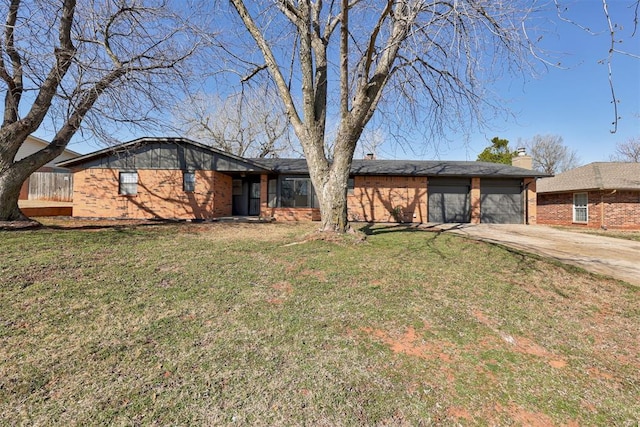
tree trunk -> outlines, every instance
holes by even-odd
[[[0,221],[25,221],[29,219],[21,212],[18,206],[18,201],[21,187],[26,178],[16,171],[14,167],[0,173]]]
[[[348,221],[347,200],[348,181],[350,173],[355,146],[360,133],[343,125],[339,131],[335,141],[332,160],[328,162],[323,150],[317,148],[324,146],[318,142],[320,136],[315,140],[301,140],[305,153],[310,174],[319,202],[321,217],[321,232],[331,232],[344,233],[350,230]]]
[[[344,171],[332,169],[327,181],[321,191],[323,195],[320,199],[321,225],[321,231],[343,233],[349,231],[349,226],[347,214],[347,182],[349,170]]]

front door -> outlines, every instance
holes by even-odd
[[[249,185],[249,216],[258,216],[260,213],[260,182],[251,182]]]

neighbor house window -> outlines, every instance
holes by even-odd
[[[310,178],[285,178],[281,184],[281,206],[284,207],[320,207],[319,206]]]
[[[354,193],[355,184],[355,180],[352,176],[352,178],[348,178],[347,185],[347,194],[349,195],[353,195]]]
[[[577,193],[572,197],[574,197],[573,204],[573,222],[581,222],[585,223],[588,222],[588,197],[587,193]]]
[[[138,172],[120,172],[119,177],[119,195],[137,195],[138,176]]]
[[[195,182],[196,178],[194,172],[184,172],[183,175],[183,190],[186,192],[194,192],[195,190]]]

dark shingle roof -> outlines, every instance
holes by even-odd
[[[353,175],[411,176],[492,177],[510,178],[543,177],[550,175],[539,172],[503,164],[472,161],[400,160],[359,160],[353,160],[351,171]],[[246,164],[257,170],[271,171],[282,174],[308,174],[307,161],[303,158],[290,159],[271,158],[267,159],[261,158],[248,159],[236,156],[186,138],[176,137],[145,137],[74,158],[57,164],[58,166],[69,167],[85,164],[90,161],[120,152],[149,144],[156,144],[160,143],[190,145]]]
[[[595,162],[559,174],[551,178],[545,178],[538,181],[537,186],[537,192],[542,193],[561,192],[581,190],[640,190],[640,163],[610,162]]]
[[[503,164],[471,161],[430,161],[408,160],[354,160],[351,169],[352,175],[376,175],[399,176],[452,176],[475,177],[503,177],[508,178],[541,177],[548,176],[547,174]],[[255,163],[260,164],[276,172],[284,174],[308,174],[308,168],[305,159],[250,159]]]
[[[129,149],[133,149],[152,144],[179,144],[185,146],[192,146],[209,152],[213,154],[225,157],[234,160],[238,162],[247,164],[257,170],[262,170],[261,166],[254,163],[250,160],[215,148],[192,140],[188,138],[180,137],[143,137],[117,145],[108,147],[100,150],[73,158],[56,164],[56,166],[65,167],[72,167],[83,164],[95,159],[112,155],[119,152],[123,152]]]

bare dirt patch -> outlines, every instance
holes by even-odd
[[[567,366],[567,361],[561,356],[555,355],[540,345],[529,338],[522,336],[513,336],[502,331],[497,327],[495,322],[490,319],[483,313],[479,310],[473,310],[472,315],[477,321],[490,329],[497,335],[515,351],[524,354],[531,355],[545,359],[549,365],[555,368],[563,368]]]
[[[434,360],[438,359],[446,363],[451,362],[452,358],[451,354],[444,352],[443,349],[451,348],[453,344],[447,341],[437,340],[427,342],[419,337],[414,327],[408,327],[405,333],[400,336],[393,336],[393,334],[378,329],[368,328],[361,329],[369,335],[387,344],[394,353],[399,354],[403,354],[428,360]]]

